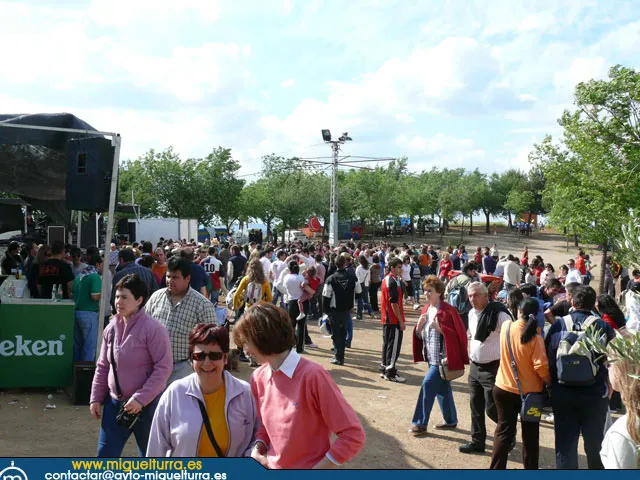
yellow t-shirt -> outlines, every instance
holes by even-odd
[[[213,433],[216,441],[222,452],[226,454],[229,446],[229,441],[230,437],[224,409],[225,405],[225,387],[224,384],[219,390],[211,394],[204,394],[205,405]],[[198,457],[216,457],[218,456],[209,438],[205,425],[203,422],[197,454]]]

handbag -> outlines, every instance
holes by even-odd
[[[528,393],[525,397],[523,394],[520,381],[518,376],[516,363],[513,355],[510,337],[510,333],[511,321],[507,327],[507,341],[511,362],[511,364],[518,387],[521,400],[520,418],[524,422],[540,422],[542,411],[546,401],[546,395],[540,392],[536,392]]]
[[[204,425],[211,443],[219,458],[226,457],[223,453],[216,440],[212,430],[209,418],[207,414],[205,406],[203,402],[197,398],[203,420]]]
[[[116,387],[118,401],[119,403],[119,407],[115,417],[116,423],[120,426],[127,428],[131,430],[139,420],[141,412],[135,413],[126,412],[124,409],[124,402],[122,402],[122,393],[119,382],[114,354],[115,330],[114,330],[111,341],[110,352],[110,359],[113,370]]]
[[[447,381],[451,381],[461,377],[464,375],[464,368],[460,370],[450,370],[448,366],[447,358],[443,356],[443,349],[444,335],[441,334],[440,343],[440,351],[441,359],[438,366],[441,378]]]

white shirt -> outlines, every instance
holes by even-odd
[[[519,266],[513,261],[507,261],[504,270],[504,275],[503,279],[505,283],[507,283],[518,286],[520,285],[520,277],[521,271]]]
[[[270,270],[272,274],[273,275],[268,278],[274,282],[276,282],[279,278],[282,271],[286,268],[286,264],[283,261],[279,260],[275,260],[271,265],[271,266]]]
[[[555,276],[554,272],[550,272],[546,269],[541,273],[540,278],[540,285],[546,285],[547,281],[555,278]]]
[[[364,287],[368,287],[370,283],[370,271],[369,269],[365,269],[362,265],[358,265],[356,269],[356,274],[358,281],[358,283],[364,283]]]
[[[284,287],[286,290],[289,301],[293,300],[297,300],[301,297],[303,292],[302,285],[305,281],[304,277],[299,274],[293,274],[289,273],[284,277],[283,282]]]
[[[624,415],[617,420],[606,432],[602,445],[600,456],[605,469],[638,469],[638,455],[637,451],[640,446],[636,444],[631,438],[627,428],[628,415]],[[639,418],[636,422],[640,422]]]
[[[535,275],[529,272],[529,273],[526,274],[525,279],[525,283],[528,284],[536,285],[536,280],[537,280]]]
[[[411,268],[410,264],[403,263],[402,266],[402,280],[407,282],[411,280],[410,272]]]
[[[475,336],[477,329],[479,317],[481,313],[472,308],[469,314],[469,330],[471,334],[470,347],[470,359],[477,363],[483,364],[492,362],[500,359],[500,333],[502,325],[505,321],[510,320],[510,316],[504,312],[500,312],[498,318],[498,323],[495,330],[491,332],[484,342],[475,340]]]
[[[639,299],[637,294],[630,289],[625,295],[625,302],[628,318],[626,325],[626,329],[630,331],[640,331],[640,304]]]
[[[262,264],[265,277],[269,282],[270,280],[269,274],[271,267],[271,261],[265,256],[264,256],[260,258],[261,265]]]
[[[498,257],[499,255],[498,248],[496,247],[492,247],[490,250],[490,256],[494,257]]]
[[[582,276],[579,270],[575,268],[569,270],[565,280],[565,285],[569,283],[577,283],[582,284],[583,282]]]

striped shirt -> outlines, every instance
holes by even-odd
[[[170,294],[166,288],[158,290],[151,296],[145,307],[146,313],[160,322],[168,331],[171,342],[174,363],[188,359],[188,336],[193,327],[198,324],[217,324],[217,318],[215,309],[212,303],[193,288],[189,287],[187,293],[179,302],[174,305]]]
[[[500,312],[498,318],[498,324],[495,330],[491,332],[484,342],[475,340],[475,336],[477,329],[479,317],[481,313],[472,308],[469,313],[469,330],[471,334],[469,359],[475,363],[484,364],[500,360],[500,333],[502,324],[510,319],[509,315],[504,312]]]

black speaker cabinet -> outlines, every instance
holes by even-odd
[[[47,237],[47,241],[48,245],[52,245],[56,241],[60,241],[66,244],[67,242],[66,234],[64,226],[48,226]]]
[[[71,139],[67,142],[66,155],[67,160],[66,205],[68,209],[89,212],[104,212],[108,210],[114,155],[114,148],[109,140],[101,137]]]
[[[73,405],[89,405],[91,388],[96,366],[94,362],[75,362],[73,368],[73,379],[71,395],[71,400]]]

